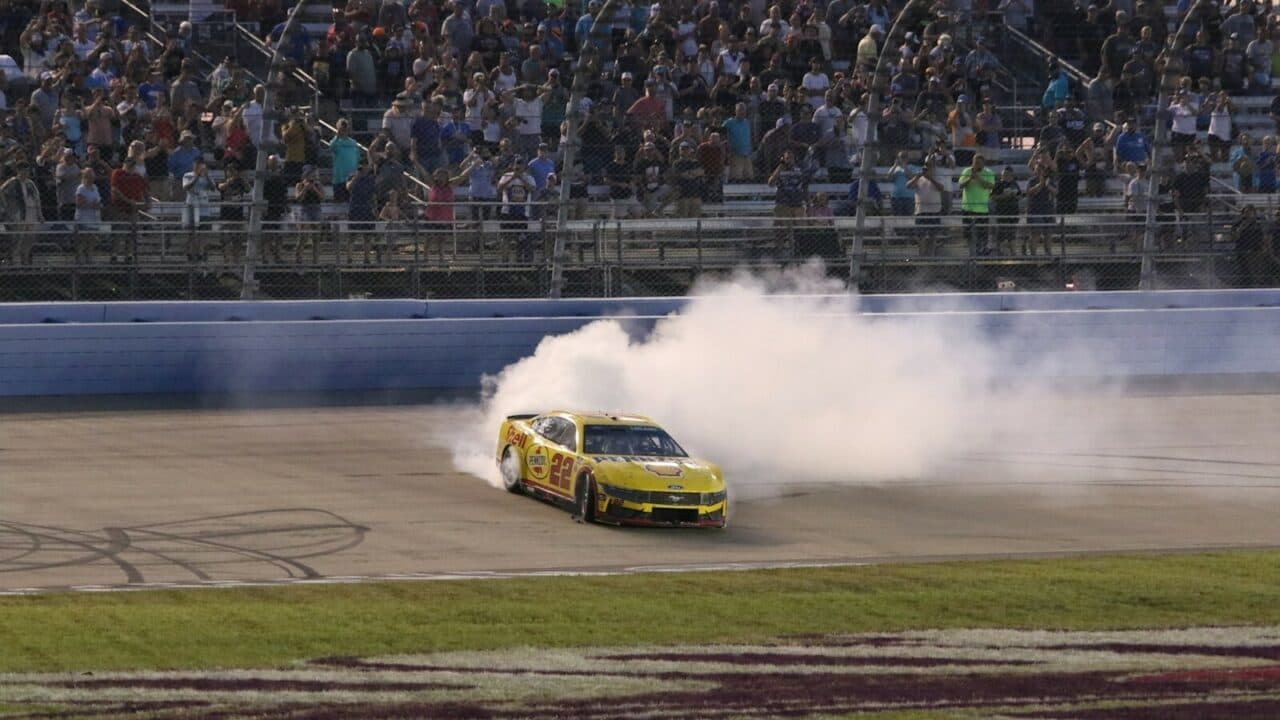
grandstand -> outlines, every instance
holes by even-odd
[[[831,0],[825,3],[623,2],[444,0],[149,2],[141,0],[14,1],[2,45],[19,51],[5,60],[0,193],[0,299],[51,299],[617,294],[682,293],[699,273],[824,258],[831,272],[870,292],[916,289],[1211,287],[1277,284],[1276,133],[1280,14],[1263,2],[1105,2],[1075,10],[1063,3]],[[969,169],[978,154],[992,172]]]

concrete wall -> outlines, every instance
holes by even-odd
[[[358,389],[475,388],[482,374],[492,373],[531,352],[544,336],[570,331],[602,315],[632,315],[639,332],[681,305],[681,299],[614,300],[336,301],[251,303],[90,303],[0,305],[0,396],[144,393],[204,393]],[[1280,373],[1280,291],[1191,292],[876,296],[863,299],[862,308],[882,321],[927,325],[972,324],[998,345],[1002,372],[1060,375],[1157,376]]]

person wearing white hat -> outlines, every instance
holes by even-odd
[[[872,25],[865,36],[859,41],[856,52],[856,61],[858,65],[868,68],[874,68],[879,56],[880,46],[884,38],[884,29],[878,25]]]

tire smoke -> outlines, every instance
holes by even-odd
[[[994,435],[1018,429],[1020,409],[1036,405],[1027,387],[996,391],[994,344],[961,315],[939,322],[911,322],[858,313],[859,300],[825,278],[820,266],[808,266],[799,270],[762,276],[741,274],[731,280],[703,285],[681,312],[658,320],[649,335],[637,338],[627,318],[599,320],[569,334],[545,338],[532,354],[486,380],[482,405],[453,445],[457,467],[499,485],[494,459],[496,430],[506,414],[561,409],[631,412],[650,416],[695,455],[720,463],[739,497],[775,494],[787,483],[854,483],[915,479],[931,473],[957,453],[991,442]]]

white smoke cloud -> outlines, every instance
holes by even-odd
[[[955,455],[994,445],[997,438],[1024,432],[1023,421],[1030,414],[1042,415],[1049,393],[1025,383],[1015,388],[997,374],[999,348],[979,332],[968,315],[957,315],[938,322],[858,314],[858,299],[825,280],[820,266],[766,276],[738,275],[734,280],[703,286],[680,313],[659,320],[652,333],[639,340],[629,333],[626,318],[595,321],[572,333],[543,339],[534,353],[487,379],[483,401],[453,445],[456,466],[498,485],[494,457],[497,428],[506,414],[564,409],[624,411],[648,415],[664,427],[693,454],[722,464],[737,497],[771,495],[790,483],[878,482],[925,477]]]

